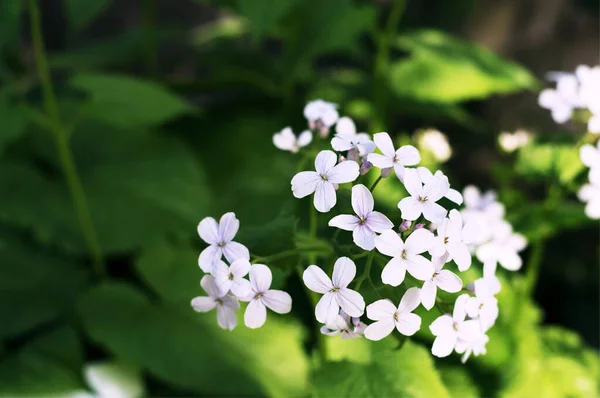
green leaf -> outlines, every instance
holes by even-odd
[[[75,391],[85,389],[81,380],[82,362],[82,348],[75,331],[69,327],[61,327],[35,338],[17,352],[4,356],[0,363],[0,395],[17,397],[46,396],[53,396],[66,395]]]
[[[464,366],[443,366],[440,370],[440,374],[444,383],[452,397],[471,398],[481,397],[482,395],[478,390],[473,380],[467,371]]]
[[[142,126],[158,125],[191,111],[191,106],[165,88],[155,83],[128,76],[86,73],[77,75],[70,80],[70,85],[89,94],[90,98],[83,111],[84,115],[90,118],[100,120],[122,128],[132,128]]]
[[[25,1],[21,0],[4,0],[0,5],[0,50],[6,45],[15,45],[18,41],[20,27],[21,15],[22,10],[25,8]]]
[[[69,22],[74,31],[78,31],[86,27],[90,23],[109,6],[112,0],[97,0],[91,1],[69,0],[65,0],[65,6]]]
[[[0,152],[2,152],[5,146],[19,138],[24,134],[28,119],[28,113],[26,108],[21,105],[11,103],[10,98],[10,94],[8,90],[0,90],[0,119],[2,123],[0,127]]]
[[[88,271],[70,260],[48,252],[37,246],[25,243],[18,239],[17,231],[2,229],[0,233],[0,255],[4,264],[0,269],[0,317],[2,324],[0,331],[0,338],[12,338],[56,319],[70,312],[76,296],[84,290],[88,280]]]
[[[248,249],[254,253],[266,254],[279,252],[288,249],[293,246],[294,238],[298,221],[296,217],[282,213],[274,219],[260,226],[246,227],[242,227],[236,237],[236,241],[244,244]]]
[[[255,0],[251,1],[243,0],[237,0],[236,5],[237,10],[243,17],[247,19],[250,26],[252,35],[258,40],[273,30],[284,16],[291,10],[297,0]]]
[[[431,355],[426,349],[408,340],[399,350],[392,349],[393,345],[388,342],[371,343],[373,354],[373,361],[367,365],[345,361],[337,362],[327,362],[318,369],[315,375],[313,396],[318,397],[344,396],[352,397],[356,396],[365,397],[450,397],[449,392],[443,384],[438,373],[435,369]]]
[[[78,170],[82,180],[102,249],[105,253],[126,252],[164,239],[167,235],[176,238],[186,238],[196,234],[196,226],[199,220],[207,214],[210,198],[205,176],[191,152],[175,138],[151,134],[117,131],[98,124],[83,124],[73,136],[72,144]],[[53,175],[48,175],[25,161],[0,161],[0,184],[6,191],[0,198],[0,215],[8,222],[32,230],[39,241],[48,245],[57,246],[78,254],[87,252],[60,169],[57,164]],[[52,142],[42,140],[39,147],[52,150]],[[56,159],[49,155],[48,162],[56,163]],[[39,200],[39,192],[44,192],[44,201]]]
[[[298,325],[281,323],[270,314],[265,326],[259,330],[248,330],[239,325],[232,334],[216,327],[215,313],[195,314],[189,306],[185,312],[149,301],[129,285],[113,283],[100,286],[83,297],[80,303],[80,310],[84,326],[91,338],[120,357],[144,368],[160,379],[201,394],[219,395],[282,396],[294,396],[303,395],[308,367],[308,361],[302,349],[302,337]]]
[[[432,30],[420,30],[399,37],[396,43],[397,47],[410,52],[411,57],[393,63],[390,70],[390,82],[394,91],[399,95],[415,98],[419,100],[446,103],[452,103],[485,98],[495,94],[506,94],[535,88],[537,84],[535,79],[526,69],[511,62],[501,59],[488,50],[460,40],[441,32]]]

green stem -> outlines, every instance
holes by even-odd
[[[54,128],[50,130],[53,134],[58,155],[64,174],[76,214],[89,251],[93,259],[94,269],[100,278],[107,277],[98,237],[95,230],[84,190],[76,168],[72,153],[69,146],[69,137],[61,121],[58,106],[51,82],[50,71],[44,46],[39,9],[35,0],[29,0],[31,32],[35,56],[37,72],[41,83],[45,113],[52,122]]]
[[[374,182],[369,189],[372,193],[374,190],[382,179],[383,177],[380,175]]]
[[[322,362],[326,362],[328,357],[327,352],[327,348],[325,339],[326,335],[325,337],[319,330],[317,337],[317,344],[319,352]],[[307,295],[311,301],[313,309],[317,305],[320,299],[319,295],[306,287],[304,283],[302,283],[304,289]],[[304,271],[300,265],[297,265],[296,268],[297,273],[300,280],[303,280],[303,273]]]
[[[540,269],[543,257],[545,242],[544,240],[540,240],[535,242],[532,246],[532,250],[526,268],[525,272],[525,276],[524,295],[530,297],[534,294],[536,284],[539,277]]]
[[[391,41],[398,25],[405,7],[406,0],[394,0],[384,31],[379,33],[377,40],[377,51],[375,59],[374,71],[373,94],[373,103],[375,111],[375,115],[372,120],[371,131],[375,132],[382,131],[385,124],[387,104],[387,74],[389,70],[389,58]]]
[[[373,259],[373,251],[369,251],[371,252],[368,252],[368,256],[365,268],[363,274],[356,280],[356,284],[354,290],[358,291],[362,285],[363,281],[370,277],[371,267]]]

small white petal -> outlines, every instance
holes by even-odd
[[[432,354],[437,357],[445,357],[449,356],[452,352],[457,342],[457,338],[456,334],[452,333],[448,334],[439,335],[434,341],[432,348]]]
[[[380,154],[374,153],[369,153],[367,159],[368,161],[373,164],[373,166],[383,169],[388,168],[390,168],[394,166],[392,158]]]
[[[354,262],[350,258],[346,257],[340,257],[335,261],[332,277],[333,287],[343,288],[347,287],[356,275],[356,267]],[[349,315],[353,316],[353,315],[347,312]]]
[[[274,134],[273,139],[273,144],[279,149],[288,151],[293,150],[296,144],[296,138],[293,133],[291,127],[286,127],[278,133]]]
[[[442,315],[432,322],[429,327],[430,330],[434,336],[438,336],[446,334],[452,333],[454,329],[453,328],[454,323],[452,317],[448,315]]]
[[[382,281],[384,284],[388,284],[395,287],[401,284],[405,278],[406,268],[406,261],[399,257],[393,257],[387,264],[384,268],[381,275]]]
[[[347,135],[354,136],[356,133],[356,128],[354,123],[352,119],[346,116],[339,118],[336,125],[336,133],[340,134],[341,135]]]
[[[373,231],[378,233],[382,233],[392,228],[393,228],[393,223],[383,214],[376,211],[372,211],[367,217],[365,225],[369,227]]]
[[[348,160],[338,164],[334,167],[327,173],[327,177],[329,182],[335,184],[340,184],[352,182],[358,178],[360,174],[359,171],[360,167],[357,162]]]
[[[421,297],[422,306],[428,310],[434,307],[437,290],[436,283],[430,279],[425,281],[422,288],[420,293]]]
[[[423,211],[423,204],[416,197],[411,196],[403,199],[398,203],[398,207],[401,212],[401,217],[406,220],[413,221],[419,218]]]
[[[419,306],[420,302],[420,288],[412,287],[407,290],[403,296],[399,304],[398,309],[398,313],[406,313],[411,312]]]
[[[249,272],[251,268],[251,265],[248,259],[242,258],[238,258],[238,259],[232,262],[229,271],[231,273],[236,277],[242,278],[246,276]]]
[[[426,201],[423,205],[423,216],[428,220],[434,223],[438,223],[443,220],[446,215],[447,211],[440,205],[434,202],[430,201]]]
[[[430,202],[435,202],[444,197],[450,188],[449,182],[447,177],[441,173],[436,173],[433,178],[426,183],[423,187],[423,194],[428,198]]]
[[[463,272],[469,268],[472,260],[470,252],[468,248],[464,243],[460,242],[450,243],[447,246],[447,250],[451,257],[455,262],[457,264],[460,271]]]
[[[452,318],[455,322],[463,322],[466,316],[466,309],[465,307],[468,300],[470,296],[466,293],[461,295],[456,299],[455,304],[453,311]]]
[[[401,255],[403,250],[405,246],[400,236],[394,231],[390,229],[390,230],[385,231],[380,235],[375,238],[375,244],[379,252],[386,255],[393,257]]]
[[[256,292],[266,292],[270,288],[272,281],[272,274],[270,270],[266,265],[260,264],[253,264],[249,272],[250,277],[250,281],[252,285],[252,289]]]
[[[461,206],[463,202],[463,198],[460,192],[454,189],[449,189],[446,194],[445,197],[455,203]]]
[[[318,183],[322,181],[322,179],[319,174],[319,173],[311,171],[304,171],[299,173],[298,173],[292,178],[291,182],[293,195],[297,198],[302,198],[307,196],[315,192]]]
[[[193,299],[192,298],[191,304],[194,310],[198,312],[207,312],[215,308],[217,304],[213,298],[204,296],[200,296]]]
[[[522,260],[516,252],[508,250],[506,250],[501,253],[499,253],[498,257],[498,261],[504,268],[508,270],[515,271],[520,269],[522,265]]]
[[[216,245],[211,245],[204,249],[200,254],[198,260],[199,267],[205,272],[211,272],[213,267],[215,263],[221,259],[222,255],[222,248]]]
[[[389,335],[394,329],[395,325],[394,321],[390,317],[390,319],[378,321],[367,326],[364,332],[364,336],[368,339],[373,341],[377,341],[382,339]]]
[[[332,151],[328,150],[324,150],[319,152],[315,159],[315,169],[318,174],[327,175],[330,170],[336,165],[337,159],[337,155]]]
[[[204,275],[200,282],[201,287],[202,287],[209,296],[213,298],[220,298],[221,296],[219,291],[216,285],[214,276],[210,275]]]
[[[446,270],[441,270],[435,278],[436,283],[440,289],[450,293],[454,293],[459,292],[462,288],[463,284],[461,279],[456,275],[450,271]]]
[[[366,313],[368,318],[375,321],[382,320],[392,319],[394,314],[397,309],[392,302],[388,299],[381,299],[372,303],[366,307]]]
[[[359,317],[363,315],[365,307],[365,303],[363,297],[357,292],[353,290],[349,289],[341,289],[336,295],[337,302],[344,312],[353,317]]]
[[[330,211],[335,205],[337,201],[335,190],[333,186],[330,182],[326,181],[320,181],[317,185],[314,197],[314,205],[316,209],[320,212],[324,213]]]
[[[353,186],[351,199],[352,207],[355,213],[361,218],[365,218],[373,211],[374,207],[374,200],[372,195],[368,188],[361,184],[356,184],[358,185]]]
[[[415,334],[420,328],[421,324],[421,319],[418,315],[411,313],[403,313],[399,318],[397,323],[396,321],[396,327],[398,331],[402,334],[406,336],[411,336]]]
[[[232,282],[230,287],[231,291],[235,296],[240,297],[246,297],[252,293],[252,287],[251,283],[247,280],[242,278],[235,278]]]
[[[412,255],[407,257],[406,264],[407,271],[415,278],[424,281],[430,279],[435,271],[433,265],[430,260],[427,259],[421,255]]]
[[[237,325],[237,317],[235,313],[231,308],[224,306],[218,306],[216,312],[217,310],[217,320],[220,327],[227,330],[233,330]]]
[[[393,143],[390,137],[386,132],[374,134],[373,139],[375,143],[381,152],[388,158],[393,159],[396,154]]]
[[[227,261],[231,263],[239,259],[244,259],[248,260],[250,256],[249,251],[245,246],[237,242],[229,241],[223,248],[223,253],[226,257]]]
[[[230,242],[235,236],[239,228],[239,220],[235,216],[234,212],[230,212],[223,215],[220,220],[219,225],[219,235],[221,242]]]
[[[265,306],[266,306],[273,311],[280,314],[285,314],[291,312],[292,303],[292,299],[290,295],[286,292],[279,290],[269,290],[263,293],[262,300]]]
[[[304,147],[308,145],[312,140],[312,132],[308,130],[305,130],[300,134],[298,138],[297,143],[299,147]]]
[[[263,326],[266,320],[266,308],[259,298],[251,300],[246,309],[244,316],[245,325],[250,328],[254,329]]]
[[[360,220],[356,217],[352,215],[338,215],[331,219],[328,224],[330,226],[339,228],[343,230],[350,231],[354,230],[359,224]]]
[[[353,145],[347,140],[340,136],[337,135],[332,138],[331,143],[332,148],[336,151],[340,152],[345,151],[347,151],[353,148]]]
[[[413,254],[419,254],[428,251],[432,247],[435,242],[434,240],[434,236],[428,229],[423,228],[413,231],[406,239],[405,246],[407,251]]]
[[[331,280],[325,273],[322,269],[315,265],[311,265],[303,272],[303,280],[305,284],[310,290],[320,294],[324,294],[328,292],[334,288]]]
[[[366,225],[358,225],[353,231],[353,242],[359,247],[365,250],[369,251],[375,248],[375,243],[374,239],[376,234]]]
[[[320,300],[317,304],[315,308],[315,316],[318,322],[326,324],[333,322],[338,315],[339,311],[339,305],[336,299],[336,294],[328,292],[322,296]]]
[[[398,149],[395,153],[397,157],[399,162],[404,166],[410,166],[415,165],[419,163],[421,159],[418,149],[411,145],[404,145]]]
[[[214,218],[210,217],[206,217],[199,223],[197,228],[199,236],[207,243],[211,245],[215,245],[219,243],[219,226]]]
[[[412,196],[418,196],[422,195],[422,184],[418,174],[417,170],[413,169],[407,169],[404,175],[404,185],[408,192]]]

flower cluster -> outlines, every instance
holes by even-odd
[[[580,157],[585,166],[590,168],[588,175],[589,182],[581,187],[578,193],[578,196],[581,201],[586,203],[585,212],[588,217],[592,219],[600,219],[600,141],[598,141],[595,147],[589,144],[581,147],[580,152]]]
[[[259,328],[266,322],[266,308],[281,314],[290,313],[292,300],[289,294],[283,291],[270,289],[272,281],[272,273],[266,265],[260,264],[251,265],[249,252],[247,248],[241,244],[233,241],[239,227],[239,222],[234,213],[225,213],[218,222],[212,217],[205,218],[198,224],[198,232],[200,236],[209,246],[201,252],[198,261],[198,266],[206,273],[199,283],[208,295],[194,298],[191,302],[193,309],[199,312],[207,312],[216,308],[218,324],[224,329],[233,330],[237,325],[237,316],[235,312],[240,309],[239,300],[249,302],[245,310],[244,319],[246,326],[250,328]],[[223,255],[231,265],[227,265],[222,259]]]
[[[588,132],[599,134],[600,132],[600,91],[600,66],[590,67],[581,64],[574,73],[559,72],[549,73],[549,80],[556,81],[556,89],[546,89],[541,92],[538,101],[540,106],[550,110],[554,121],[561,124],[571,119],[574,110],[587,110],[592,115],[586,115],[587,125]]]
[[[494,296],[500,288],[495,272],[497,263],[510,270],[517,270],[522,265],[518,253],[527,244],[522,236],[513,232],[509,223],[503,218],[504,209],[492,193],[481,195],[475,187],[466,188],[463,194],[451,188],[447,176],[439,170],[434,173],[424,167],[416,167],[421,159],[419,151],[412,144],[396,148],[388,133],[375,134],[372,140],[367,133],[356,134],[355,124],[347,116],[338,119],[331,146],[340,156],[329,150],[319,152],[315,160],[315,171],[301,171],[291,179],[292,194],[298,199],[312,195],[316,211],[327,214],[337,203],[337,192],[342,184],[352,183],[350,203],[354,214],[339,214],[330,219],[329,226],[352,232],[353,244],[373,255],[390,258],[381,271],[381,282],[392,287],[407,285],[397,307],[391,300],[383,298],[367,305],[359,290],[360,282],[370,276],[368,266],[363,276],[350,288],[357,274],[356,263],[349,257],[340,257],[334,262],[331,277],[318,265],[309,265],[303,273],[303,281],[308,289],[322,295],[315,309],[315,317],[322,325],[321,332],[328,335],[340,335],[344,338],[356,338],[362,335],[371,340],[380,340],[397,329],[401,335],[411,336],[421,329],[421,318],[413,312],[421,305],[428,311],[436,306],[444,313],[429,326],[436,337],[432,348],[433,355],[444,357],[454,351],[464,354],[463,359],[484,353],[488,339],[486,332],[494,323],[498,315],[498,304]],[[398,232],[390,218],[376,210],[372,189],[356,181],[372,167],[381,169],[380,179],[394,174],[404,186],[408,195],[398,198]],[[454,263],[460,273],[471,267],[473,252],[484,265],[483,277],[464,288],[462,279],[448,268]],[[449,293],[468,292],[457,296],[452,315],[446,314],[446,304],[436,297],[438,288]],[[446,199],[457,204],[463,204],[464,195],[465,208],[461,211],[445,208],[442,201]],[[373,322],[367,326],[360,318],[364,315]],[[309,119],[309,127],[315,128],[317,121]],[[331,105],[330,112],[336,109]]]

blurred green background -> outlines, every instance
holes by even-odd
[[[584,136],[583,124],[556,125],[536,102],[545,72],[598,64],[600,4],[593,0],[467,0],[445,1],[421,0],[180,0],[40,0],[2,0],[0,10],[0,395],[59,395],[87,388],[81,369],[89,362],[117,359],[139,369],[148,396],[307,396],[597,396],[599,329],[598,223],[587,219],[574,193],[586,178],[574,144]],[[318,98],[340,104],[341,114],[352,116],[361,132],[386,131],[406,143],[417,129],[434,127],[447,134],[454,156],[443,167],[457,190],[469,184],[497,191],[516,230],[527,235],[531,246],[523,255],[525,265],[540,262],[539,280],[533,284],[522,275],[504,274],[498,325],[491,331],[487,354],[462,365],[456,357],[435,361],[429,352],[432,337],[426,327],[398,352],[391,343],[327,340],[330,362],[318,363],[313,355],[319,333],[311,305],[294,270],[302,258],[273,263],[275,285],[290,292],[295,300],[291,316],[270,315],[265,327],[253,331],[241,326],[231,333],[217,329],[213,314],[195,314],[189,299],[202,294],[197,257],[203,247],[195,229],[201,218],[233,211],[242,222],[238,240],[262,257],[300,245],[307,216],[305,202],[293,199],[289,185],[299,159],[272,146],[272,135],[289,124],[297,133],[306,127],[301,111],[307,101]],[[498,133],[524,128],[536,135],[535,143],[513,154],[504,153],[497,144]],[[45,91],[44,68],[36,72],[36,60],[46,59],[54,96]],[[382,203],[395,186],[385,180],[380,191]],[[534,288],[534,302],[519,295],[528,287]],[[320,236],[329,236],[323,218]],[[46,57],[40,51],[40,38],[45,42]],[[83,186],[76,185],[74,169]]]

